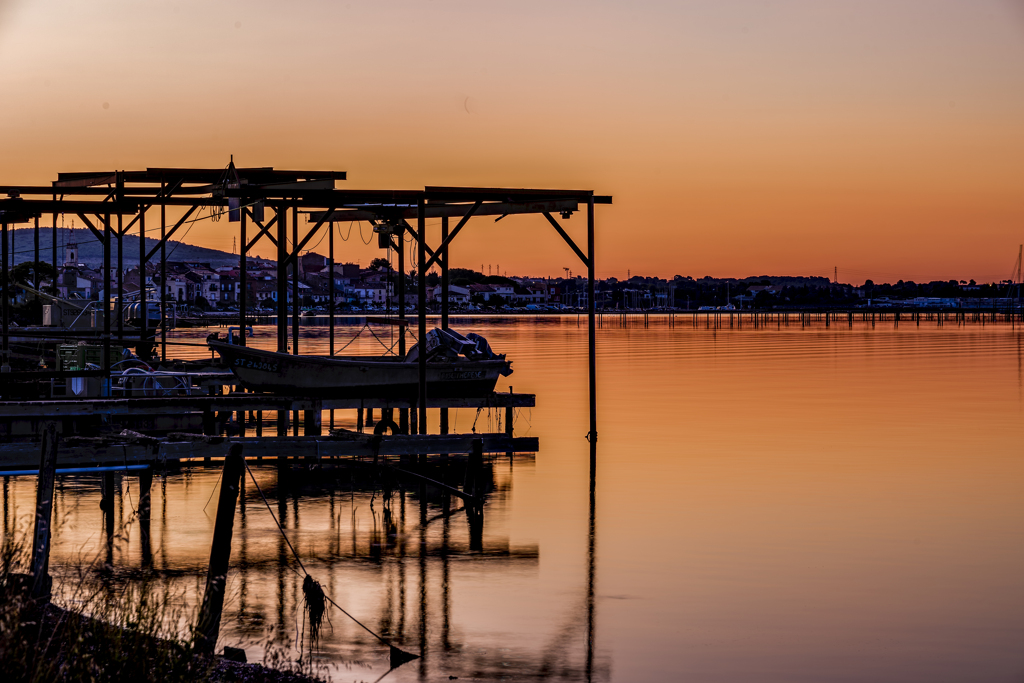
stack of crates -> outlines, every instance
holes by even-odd
[[[103,363],[103,347],[99,345],[79,344],[63,344],[58,346],[59,370],[64,371],[78,371],[87,369],[85,364],[94,364],[102,369]]]

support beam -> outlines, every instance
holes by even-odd
[[[242,214],[248,215],[259,230],[258,234],[248,243],[245,246],[246,251],[250,250],[264,235],[277,247],[278,241],[269,230],[274,226],[278,219],[277,215],[273,218],[265,225],[256,219],[251,212],[249,207],[244,207]]]
[[[2,268],[0,290],[0,296],[2,296],[2,311],[0,315],[2,327],[2,346],[0,350],[1,360],[0,371],[10,371],[9,334],[9,300],[11,292],[9,284],[10,276],[8,264],[8,223],[5,221],[0,224],[0,239],[2,243],[0,258],[2,262]]]
[[[37,216],[34,220],[34,263],[38,264],[40,260],[39,222],[39,218]],[[39,290],[40,278],[37,264],[33,269],[33,289]]]
[[[303,239],[296,245],[293,244],[293,248],[289,258],[289,263],[297,261],[301,249],[312,239],[327,220],[327,219],[333,212],[333,208],[320,217],[313,228],[309,230]],[[293,213],[293,220],[296,224],[296,238],[297,236],[297,207]]]
[[[102,395],[109,396],[109,372],[111,365],[111,314],[110,305],[111,293],[110,289],[111,261],[111,231],[110,216],[106,214],[103,218],[104,233],[103,248],[103,297],[101,304],[103,315],[103,369],[107,375],[102,379],[103,385]]]
[[[242,477],[245,471],[241,445],[233,443],[225,460],[217,510],[205,591],[196,630],[194,645],[198,653],[212,655],[218,638],[230,557],[234,514]]]
[[[123,348],[124,341],[123,314],[124,300],[123,277],[124,268],[123,265],[123,228],[122,230],[123,219],[122,215],[118,213],[117,220],[116,241],[118,250],[117,257],[117,290],[115,310],[117,317],[117,327],[118,343],[119,347]]]
[[[139,355],[148,339],[149,318],[148,309],[148,300],[146,283],[145,214],[148,207],[142,209],[139,215],[139,291],[140,343],[136,348],[137,355]]]
[[[167,328],[168,324],[167,305],[167,297],[169,294],[167,284],[166,253],[166,207],[161,204],[160,211],[160,241],[159,245],[160,257],[160,283],[161,329],[161,359],[165,361],[167,358]],[[161,182],[162,193],[164,186]]]
[[[544,212],[544,215],[551,224],[573,250],[583,263],[589,267],[590,263],[590,259],[582,251],[549,212]],[[588,230],[593,228],[590,219],[593,212],[593,201],[588,206]]]
[[[335,338],[335,281],[334,240],[334,222],[329,222],[329,241],[328,248],[329,252],[328,261],[329,283],[329,354],[332,358],[334,354]],[[333,428],[333,410],[331,427]]]
[[[447,249],[450,244],[472,216],[480,209],[482,203],[477,201],[460,220],[450,235],[447,234],[447,216],[442,217],[443,223],[445,230],[442,243],[436,252],[431,257],[426,265],[425,270],[427,270],[437,262],[443,255],[447,256]]]
[[[449,329],[449,281],[448,256],[449,230],[448,217],[442,217],[441,221],[441,230],[442,244],[438,251],[440,255],[441,277],[441,328],[445,330]]]
[[[410,232],[414,239],[419,240],[420,231],[413,227],[403,220],[401,222],[404,227]],[[432,256],[436,253],[428,247],[428,246],[424,245],[426,252]],[[425,216],[424,212],[420,212],[417,216]],[[417,222],[419,222],[419,217],[417,217]]]
[[[397,285],[398,293],[398,318],[401,323],[405,323],[405,252],[404,229],[400,226],[396,231],[395,235],[398,243],[398,281]],[[406,352],[406,344],[405,337],[406,325],[399,324],[399,357],[404,359]]]
[[[240,345],[247,346],[246,334],[247,304],[248,285],[247,268],[247,211],[242,211],[240,217],[240,233],[239,278],[237,294],[239,309]]]
[[[588,201],[587,214],[588,238],[588,248],[589,258],[585,259],[588,269],[588,350],[589,372],[589,406],[590,428],[589,437],[592,443],[596,442],[598,437],[597,424],[596,373],[596,343],[595,314],[596,310],[594,253],[595,245],[594,200],[592,196]],[[563,233],[563,237],[569,238]]]
[[[52,236],[51,243],[51,264],[54,270],[53,286],[56,294],[59,281],[58,276],[57,247],[58,234],[57,229],[57,218],[58,214],[55,211],[52,215],[52,221],[51,232]],[[56,199],[55,193],[52,198]]]
[[[153,248],[146,256],[147,261],[152,258],[158,249],[161,250],[162,255],[166,243],[173,235],[190,217],[199,207],[197,206],[192,206],[187,209],[185,214],[177,221],[171,230],[164,233],[162,231],[161,243]]]
[[[298,238],[298,219],[297,206],[293,205],[292,210],[292,251],[296,257],[292,267],[291,287],[292,293],[292,347],[294,356],[299,354],[300,316],[299,281]],[[289,264],[287,259],[284,266],[286,272]]]
[[[83,221],[85,224],[99,241],[103,242],[105,239],[104,233],[100,232],[84,213],[77,213],[79,219]]]
[[[138,510],[140,526],[140,542],[143,568],[152,566],[151,533],[152,488],[153,468],[147,467],[139,471],[139,497]]]
[[[53,500],[57,460],[57,424],[49,421],[43,428],[42,441],[39,462],[39,473],[37,483],[36,513],[34,530],[30,573],[33,577],[32,595],[33,599],[48,598],[50,591],[50,582],[48,574],[48,564],[50,547]]]
[[[425,269],[427,248],[426,243],[426,222],[424,208],[424,202],[421,198],[418,203],[418,216],[417,220],[418,234],[418,293],[419,351],[418,355],[419,375],[418,409],[419,417],[419,434],[427,434],[427,388],[426,375],[427,371],[426,314],[426,274]]]
[[[287,274],[285,264],[287,257],[287,219],[286,208],[283,204],[276,207],[278,230],[277,246],[278,250],[277,267],[277,320],[278,352],[287,353]]]

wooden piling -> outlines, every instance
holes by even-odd
[[[147,468],[139,472],[139,512],[141,552],[143,565],[148,567],[152,563],[151,540],[151,497],[153,474],[152,469]]]
[[[463,489],[468,493],[479,498],[483,493],[481,484],[483,467],[483,445],[481,439],[474,439],[472,443],[472,449],[469,455]]]
[[[309,436],[320,436],[322,432],[322,410],[319,401],[314,401],[314,409],[303,411],[304,435]]]
[[[230,557],[234,512],[242,477],[245,471],[241,444],[233,444],[224,462],[224,467],[219,497],[205,593],[195,633],[194,646],[196,651],[202,654],[213,654],[218,636],[225,592],[226,578]]]
[[[35,599],[42,598],[48,600],[50,592],[50,579],[48,573],[48,566],[51,532],[52,509],[57,459],[57,423],[49,422],[44,426],[40,456],[39,473],[37,483],[36,513],[31,562],[31,574],[33,579],[31,596]]]
[[[104,513],[105,530],[108,537],[112,537],[114,528],[113,520],[114,512],[115,484],[115,472],[106,470],[103,474],[101,489],[101,508]]]
[[[474,439],[466,470],[466,477],[463,490],[474,496],[477,500],[481,500],[484,493],[483,486],[483,451],[482,440]],[[483,505],[479,503],[472,503],[466,500],[465,504],[470,538],[470,550],[479,551],[483,548],[482,536],[483,528]]]

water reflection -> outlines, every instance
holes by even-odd
[[[385,651],[371,636],[333,612],[318,661],[331,662],[336,680],[447,680],[447,676],[581,681],[678,679],[791,681],[1008,679],[1024,668],[1019,646],[1024,627],[1024,544],[1020,544],[1024,375],[1020,331],[1005,326],[833,324],[830,329],[801,320],[747,329],[672,327],[652,318],[651,327],[605,325],[599,332],[601,451],[587,443],[585,330],[573,320],[466,325],[515,358],[515,389],[538,394],[538,407],[517,416],[516,431],[541,437],[537,457],[494,458],[482,469],[488,500],[481,517],[429,486],[381,476],[371,467],[278,473],[271,459],[253,470],[306,566],[338,602],[398,646],[425,657],[389,673]],[[257,659],[266,635],[294,642],[301,623],[301,577],[256,488],[248,485],[239,503],[222,643],[241,645]],[[126,581],[124,570],[152,565],[166,594],[194,595],[208,562],[213,510],[202,511],[217,485],[218,469],[163,473],[153,491],[149,560],[129,510],[123,510],[129,541],[114,548],[111,582]],[[107,553],[99,477],[61,477],[54,563]],[[24,525],[34,493],[31,481],[16,477],[4,489],[4,535]],[[497,430],[499,416],[464,410],[451,414],[452,432]],[[436,464],[430,476],[449,483],[466,481],[466,457]],[[358,420],[354,412],[337,411],[334,423],[352,430]]]
[[[283,474],[274,467],[254,468],[255,476],[308,569],[335,598],[371,622],[371,627],[393,642],[420,655],[420,659],[391,674],[402,681],[407,668],[420,680],[436,674],[498,678],[513,675],[542,679],[591,680],[592,671],[593,572],[589,575],[587,663],[571,664],[565,653],[583,613],[570,617],[552,642],[532,653],[527,644],[460,629],[455,600],[460,575],[471,599],[465,604],[472,612],[474,595],[508,574],[536,573],[540,556],[537,544],[511,544],[501,519],[508,515],[511,470],[487,462],[479,486],[492,493],[484,512],[453,505],[447,493],[419,483],[409,488],[404,481],[366,467],[295,470]],[[54,562],[57,575],[77,559],[73,543],[99,539],[104,569],[91,579],[105,584],[112,600],[118,593],[117,586],[146,570],[159,575],[163,592],[196,601],[209,552],[214,506],[203,507],[219,485],[220,471],[215,467],[159,474],[158,485],[132,509],[129,493],[144,488],[120,474],[85,477],[67,476],[77,485],[60,489],[62,532],[55,536]],[[276,642],[296,642],[302,625],[301,573],[254,486],[241,489],[221,643],[242,644],[257,660],[268,628]],[[357,680],[364,674],[388,672],[379,645],[334,613],[325,628],[320,660],[345,666],[331,674],[335,680]],[[428,470],[428,476],[449,480],[463,480],[466,466],[455,458]],[[4,490],[5,511],[17,495],[30,495],[32,479],[15,477]],[[523,455],[516,460],[521,469],[533,468],[533,458]],[[5,538],[9,537],[10,515],[5,516]],[[269,625],[264,616],[268,609],[275,615]]]

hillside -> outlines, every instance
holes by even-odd
[[[57,228],[58,264],[63,264],[66,244],[76,242],[79,246],[79,262],[94,267],[102,266],[103,259],[103,247],[89,229]],[[167,243],[167,260],[209,263],[215,266],[238,264],[238,256],[218,250],[196,246],[171,240]],[[31,261],[34,256],[34,228],[21,228],[9,231],[16,263]],[[139,260],[139,239],[137,233],[122,237],[125,267],[137,265]],[[52,228],[40,226],[40,259],[48,263],[51,259],[51,246]],[[115,239],[111,246],[111,263],[117,265],[117,245]],[[158,244],[158,240],[146,237],[147,252]],[[157,253],[150,262],[157,263],[160,257]]]

